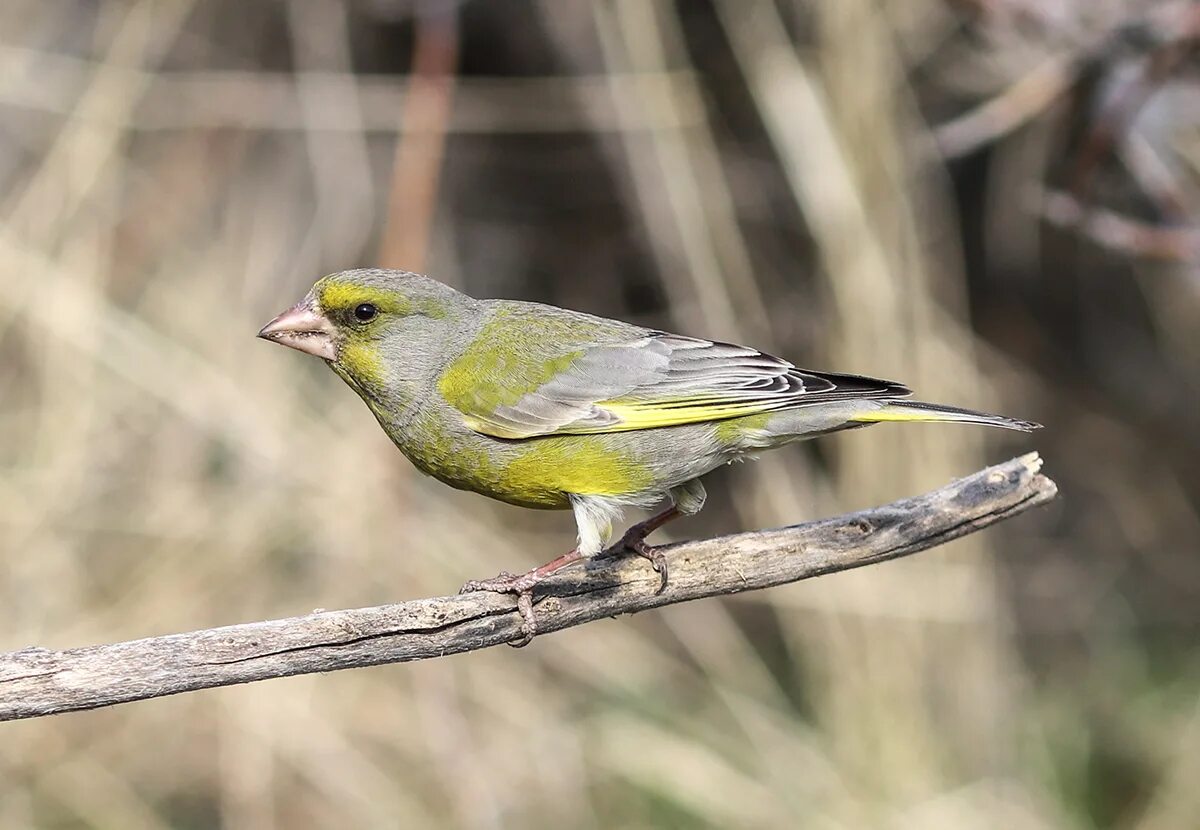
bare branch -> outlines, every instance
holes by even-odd
[[[1086,206],[1069,193],[1054,190],[1043,193],[1040,211],[1045,220],[1058,227],[1077,230],[1096,243],[1124,254],[1172,263],[1193,264],[1200,262],[1200,231],[1192,227],[1171,227],[1152,225],[1104,208]]]
[[[63,651],[29,648],[0,656],[0,720],[29,718],[283,676],[424,659],[500,645],[519,637],[520,621],[511,598],[477,592],[462,596],[421,599],[388,606],[330,612]],[[641,559],[603,560],[558,575],[540,586],[536,608],[540,632],[548,633],[600,619],[684,601],[765,588],[909,555],[983,528],[1053,499],[1057,491],[1054,482],[1040,474],[1041,459],[1034,452],[956,481],[930,493],[864,511],[790,527],[672,545],[666,548],[672,580],[663,595],[655,595],[659,577]]]
[[[425,130],[423,124],[396,117],[409,103],[415,81],[407,76],[303,70],[289,72],[218,70],[149,72],[77,59],[70,56],[0,43],[0,64],[32,66],[39,83],[0,85],[0,105],[83,119],[75,105],[79,89],[102,67],[131,83],[144,84],[145,92],[129,112],[103,110],[104,124],[134,131],[227,129],[240,130],[391,134]],[[684,129],[703,123],[706,117],[699,77],[694,72],[674,71],[663,73],[607,73],[594,75],[505,77],[460,76],[455,79],[454,105],[444,129],[453,134],[536,133],[633,130]],[[355,89],[360,119],[343,118],[339,107],[304,108],[300,90],[307,85],[323,90]],[[672,111],[648,110],[630,115],[618,111],[613,103],[639,94],[670,97],[676,104]]]
[[[967,155],[982,146],[996,141],[1038,117],[1066,92],[1075,81],[1078,70],[1077,61],[1071,57],[1055,55],[1049,58],[999,94],[968,112],[940,125],[933,130],[934,139],[943,156],[951,158]]]

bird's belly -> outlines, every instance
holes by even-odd
[[[456,488],[473,491],[514,505],[540,509],[569,509],[571,494],[612,496],[637,501],[664,490],[650,459],[643,458],[631,434],[609,435],[552,436],[518,440],[497,439],[471,432],[450,435],[422,432],[413,438],[397,441],[398,446],[419,470]]]
[[[506,471],[512,462],[512,450],[500,442],[457,438],[451,439],[396,441],[397,445],[419,471],[455,488],[476,492],[489,497],[519,506],[540,509],[563,509],[571,506],[567,495],[542,482],[516,479]]]

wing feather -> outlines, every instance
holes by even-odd
[[[486,410],[456,402],[470,428],[495,437],[517,439],[556,434],[585,434],[633,430],[720,420],[840,400],[901,398],[911,393],[899,383],[858,376],[802,371],[789,362],[748,347],[657,332],[648,332],[623,342],[586,346],[561,372],[515,400]],[[471,400],[494,400],[502,396],[484,389]],[[481,384],[500,383],[483,379]]]

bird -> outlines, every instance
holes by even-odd
[[[751,347],[672,333],[544,304],[502,299],[476,299],[430,277],[400,270],[354,269],[321,277],[301,300],[263,326],[257,336],[320,358],[360,396],[391,440],[419,471],[455,487],[525,508],[573,511],[579,537],[573,549],[528,572],[466,582],[462,589],[515,595],[522,626],[516,645],[526,645],[537,633],[532,591],[543,580],[563,567],[613,551],[644,557],[659,575],[659,593],[670,579],[665,555],[645,539],[665,523],[700,512],[707,495],[700,478],[717,467],[796,441],[884,422],[953,422],[1029,431],[1040,426],[1033,422],[912,399],[905,384],[860,375],[807,370]],[[650,508],[665,502],[666,508],[631,527],[610,547],[613,526],[626,508]]]

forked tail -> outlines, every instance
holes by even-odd
[[[951,422],[977,424],[1027,432],[1040,428],[1041,424],[951,406],[906,400],[889,401],[886,406],[876,410],[864,412],[855,416],[851,420],[864,423],[887,422]]]

